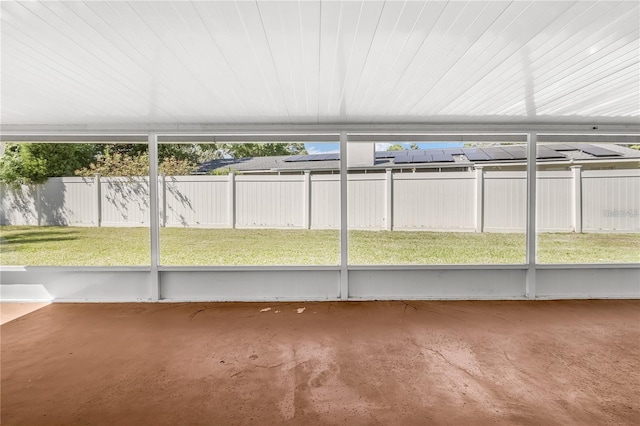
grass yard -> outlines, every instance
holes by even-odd
[[[165,265],[337,265],[339,261],[339,232],[335,230],[299,230],[162,228],[161,233],[161,263]],[[145,228],[106,228],[2,226],[0,230],[0,265],[84,265],[88,266],[149,265],[149,230]],[[512,264],[523,263],[525,259],[525,234],[412,232],[394,231],[349,231],[350,264]],[[539,234],[538,263],[640,263],[640,234],[567,234]]]

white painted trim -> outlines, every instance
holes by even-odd
[[[311,214],[312,210],[311,205],[312,200],[311,197],[311,187],[310,170],[304,171],[303,204],[302,215],[303,213],[303,219],[302,221],[304,229],[311,229]]]
[[[153,302],[159,300],[159,290],[158,267],[160,261],[159,238],[159,214],[158,169],[158,139],[156,133],[151,133],[148,138],[149,146],[149,194],[150,198],[149,203],[150,248],[151,262],[150,297]]]
[[[537,200],[536,185],[537,135],[533,132],[528,134],[527,139],[527,207],[526,230],[526,262],[528,266],[526,277],[526,285],[525,296],[529,298],[535,298],[536,294],[536,270],[535,266],[536,262],[537,237],[536,230],[536,217],[537,213],[536,204]]]
[[[348,164],[347,151],[348,138],[346,132],[340,134],[340,223],[340,266],[341,264],[340,277],[339,296],[342,300],[348,298],[349,291],[348,274],[348,173],[347,166]]]
[[[586,264],[540,264],[536,265],[536,269],[540,270],[555,269],[608,269],[612,270],[619,269],[636,269],[640,270],[640,263],[627,263],[595,264]]]
[[[572,186],[572,213],[573,231],[577,233],[582,233],[582,181],[581,170],[582,166],[577,165],[570,167],[572,174],[573,185]]]
[[[201,281],[194,288],[194,294],[164,301],[224,300],[273,301],[324,300],[426,299],[433,300],[484,299],[617,298],[640,298],[639,264],[584,265],[580,264],[536,265],[535,253],[536,145],[537,132],[566,135],[563,141],[582,141],[585,135],[601,140],[610,135],[612,141],[621,135],[638,136],[640,125],[633,123],[612,123],[606,124],[462,124],[389,124],[257,125],[194,125],[154,126],[147,124],[119,126],[3,126],[0,140],[42,140],[72,142],[113,138],[124,141],[147,139],[150,145],[150,176],[157,177],[157,144],[159,136],[213,136],[226,133],[238,139],[262,141],[277,134],[305,133],[311,141],[314,133],[340,132],[341,167],[340,172],[341,202],[341,266],[239,266],[182,267],[159,265],[158,180],[150,179],[151,205],[151,265],[136,267],[50,267],[10,266],[0,267],[3,283],[0,288],[11,293],[11,300],[35,300],[28,295],[42,294],[48,289],[53,291],[53,301],[103,302],[108,301],[161,301],[162,275],[182,283],[197,275]],[[466,135],[485,133],[503,135],[528,133],[528,178],[527,263],[520,265],[348,265],[347,166],[347,132],[373,135],[382,133],[414,136],[409,133]],[[197,292],[222,276],[237,282],[264,279],[266,285],[251,284],[258,292],[243,294],[243,288],[231,288],[226,295],[203,296]],[[538,280],[544,283],[570,276],[571,282],[552,295],[539,290]],[[305,293],[298,296],[282,293],[296,288],[296,283],[309,284]],[[308,283],[308,278],[327,275],[337,277],[335,281]],[[377,291],[367,294],[367,287],[374,289],[382,285]],[[350,278],[356,277],[355,286],[350,286]],[[615,275],[619,280],[601,279]],[[280,277],[294,278],[282,283]],[[130,133],[132,128],[145,134]],[[507,286],[502,289],[496,279]]]
[[[235,175],[232,171],[228,175],[228,183],[227,187],[228,195],[227,215],[228,227],[232,229],[236,229],[236,192]]]
[[[373,135],[378,134],[431,134],[436,133],[456,135],[473,134],[521,134],[535,132],[546,135],[584,135],[633,134],[640,133],[640,125],[637,121],[602,120],[598,122],[532,123],[523,122],[469,123],[346,123],[300,124],[256,124],[252,123],[222,124],[161,124],[139,123],[135,124],[57,125],[25,125],[3,124],[0,141],[14,141],[16,136],[24,136],[21,141],[29,141],[28,137],[36,136],[40,138],[49,137],[51,141],[69,142],[86,141],[88,137],[107,138],[131,136],[140,137],[140,141],[144,141],[150,132],[156,133],[165,140],[167,136],[229,136],[242,135],[249,141],[260,141],[262,136],[274,134],[335,134],[342,132]]]
[[[388,231],[393,231],[393,182],[394,176],[391,168],[385,170],[385,189],[384,196],[385,212],[384,221],[385,219],[384,229]]]
[[[222,266],[178,266],[166,265],[164,266],[159,266],[158,270],[161,272],[238,272],[238,273],[251,271],[252,272],[259,271],[257,272],[301,271],[340,271],[341,267],[338,265],[311,265],[307,266],[299,265],[269,266],[236,265]]]
[[[312,270],[301,267],[214,270],[210,268],[165,267],[159,272],[161,301],[230,301],[235,300],[258,301],[357,300],[518,300],[526,298],[527,265],[396,265],[392,266],[362,266],[349,268],[349,298],[339,296],[342,267],[316,267]],[[118,271],[114,268],[102,270],[67,270],[35,267],[11,272],[3,270],[0,292],[3,301],[49,300],[55,302],[92,302],[103,301],[132,302],[149,301],[148,286],[154,275],[150,270]],[[552,265],[538,268],[536,299],[573,298],[640,298],[640,264],[630,265]]]
[[[0,274],[4,272],[26,272],[30,271],[53,272],[151,272],[151,266],[44,266],[10,265],[6,266],[0,265]]]
[[[471,264],[434,264],[430,265],[349,265],[349,271],[358,271],[367,270],[374,271],[378,270],[383,271],[420,270],[522,270],[524,271],[528,269],[528,265],[524,264],[497,264],[493,265],[485,264],[481,265]]]
[[[475,232],[479,233],[483,232],[484,226],[484,170],[483,166],[476,166],[475,171],[475,215]]]

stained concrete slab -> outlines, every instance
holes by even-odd
[[[619,301],[407,302],[117,304],[52,304],[1,326],[1,404],[3,425],[65,425],[69,424],[118,425],[233,425],[256,424],[442,425],[489,424],[562,425],[640,424],[640,300]]]
[[[50,303],[28,302],[14,302],[8,303],[4,302],[0,304],[0,325],[8,322],[35,311],[43,307],[48,305]]]

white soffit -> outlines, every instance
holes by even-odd
[[[4,128],[28,126],[202,125],[278,124],[449,123],[557,123],[574,124],[597,123],[636,124],[640,121],[640,2],[636,1],[428,1],[377,1],[93,2],[2,2],[1,7],[1,117]]]

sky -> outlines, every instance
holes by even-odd
[[[308,153],[309,154],[332,153],[339,152],[339,143],[304,143]],[[418,143],[419,149],[437,149],[463,147],[463,144],[458,142],[431,142],[429,143]],[[376,143],[376,151],[385,151],[390,146],[398,142],[390,142],[386,143]],[[402,146],[409,150],[411,143],[401,143]]]

